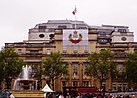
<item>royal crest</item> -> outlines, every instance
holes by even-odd
[[[68,37],[70,42],[71,40],[71,42],[76,44],[79,43],[82,39],[82,35],[80,33],[79,35],[77,31],[74,31],[72,35],[71,33]]]

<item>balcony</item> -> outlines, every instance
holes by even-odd
[[[114,48],[128,48],[129,46],[129,44],[127,43],[111,43],[111,46],[109,47]]]
[[[112,37],[109,35],[100,35],[100,34],[96,37],[99,38],[107,38],[108,39]]]
[[[45,55],[41,53],[23,53],[19,55],[21,55],[21,56],[30,58],[30,57],[34,58],[33,57],[36,59],[37,58],[41,58]]]
[[[25,47],[29,48],[36,47],[50,47],[55,46],[51,43],[26,43],[20,42],[22,43],[7,43],[6,42],[5,47]]]
[[[112,54],[114,58],[126,58],[128,55],[128,53],[122,52],[117,52]]]
[[[76,53],[77,54],[62,54],[63,57],[88,57],[89,55],[89,53],[84,53],[80,54]]]

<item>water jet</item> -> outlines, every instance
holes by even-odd
[[[22,71],[17,79],[15,79],[13,87],[13,90],[35,90],[36,88],[36,84],[37,84],[36,80],[32,78],[32,70],[31,66],[26,66],[28,65],[22,67]]]

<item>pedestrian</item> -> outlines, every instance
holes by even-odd
[[[53,94],[51,93],[52,92],[48,93],[46,97],[49,98],[53,98]]]
[[[71,98],[70,93],[69,95],[69,91],[66,96],[66,98]]]
[[[44,92],[44,98],[46,98],[47,94],[48,93]]]
[[[9,97],[11,98],[15,98],[13,94],[11,92]]]
[[[60,92],[59,98],[64,98],[63,94],[64,93]]]

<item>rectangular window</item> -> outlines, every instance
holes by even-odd
[[[83,85],[84,87],[88,87],[89,85],[89,81],[83,81]]]
[[[30,53],[38,53],[40,51],[38,50],[30,50]]]
[[[51,54],[51,50],[49,49],[47,49],[47,54],[50,55]]]
[[[127,32],[126,29],[118,29],[118,32],[124,33]]]
[[[88,46],[85,46],[84,53],[88,53]]]
[[[118,63],[118,72],[121,73],[122,73],[122,64],[120,63]]]
[[[46,29],[48,27],[44,26],[39,26],[39,29]]]
[[[76,86],[74,87],[78,86],[78,81],[73,81],[73,85],[71,86]]]
[[[65,46],[63,46],[63,53],[67,53],[67,47]]]
[[[106,35],[106,32],[101,32],[100,30],[99,34],[102,35]]]
[[[124,83],[123,88],[124,91],[128,90],[127,89],[127,83]]]
[[[78,74],[78,64],[77,63],[73,63],[73,70],[74,76]]]
[[[39,26],[39,32],[45,32],[45,29],[48,27],[44,26]]]
[[[18,54],[22,54],[22,49],[18,49]]]
[[[78,47],[77,46],[73,46],[73,53],[77,53],[78,51]]]
[[[105,93],[106,89],[106,82],[102,82],[101,91],[104,91]]]
[[[64,74],[63,73],[61,77],[64,79],[68,79],[68,75]],[[65,61],[63,64],[64,67],[68,68],[68,65]]]
[[[122,91],[122,83],[118,83],[118,91]]]
[[[50,32],[54,32],[56,30],[52,28],[48,28],[49,33]]]
[[[85,76],[86,74],[86,72],[88,64],[86,63],[84,63],[83,66],[83,72]]]
[[[112,90],[115,91],[116,91],[116,85],[115,81],[112,85]]]
[[[62,81],[62,87],[67,86],[67,81]]]
[[[68,27],[64,25],[61,25],[57,27],[60,29],[66,29]]]

